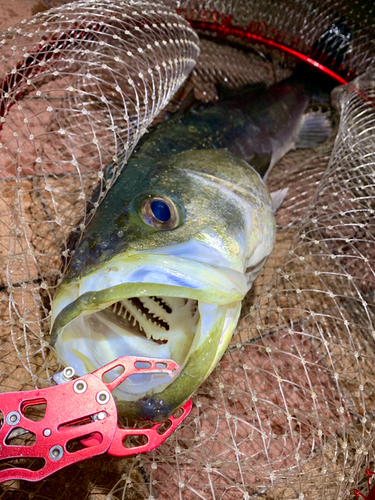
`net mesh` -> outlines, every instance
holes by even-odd
[[[277,163],[268,180],[269,191],[289,187],[287,198],[277,214],[278,233],[274,250],[244,303],[242,317],[228,351],[213,374],[194,395],[192,413],[178,431],[158,449],[146,455],[121,460],[103,456],[68,468],[37,484],[12,481],[1,487],[0,499],[67,498],[99,500],[136,499],[348,499],[352,490],[364,482],[364,470],[374,462],[374,350],[375,346],[374,269],[374,164],[375,90],[372,68],[375,51],[373,3],[314,2],[302,0],[293,2],[242,1],[190,2],[103,1],[79,1],[36,15],[1,34],[0,135],[1,180],[0,195],[0,379],[2,392],[48,386],[58,368],[48,341],[50,303],[66,270],[70,232],[77,227],[83,231],[146,128],[176,110],[192,91],[199,100],[217,100],[217,83],[235,88],[254,82],[274,83],[291,73],[295,61],[269,45],[249,43],[245,32],[262,36],[311,56],[321,53],[315,43],[334,25],[342,24],[351,32],[349,46],[339,62],[341,75],[362,75],[334,91],[332,102],[340,116],[335,137],[315,150],[294,150]],[[241,38],[217,28],[228,26],[228,15],[232,24],[243,28]],[[102,174],[110,161],[113,167],[109,176]],[[89,199],[99,181],[96,199]]]

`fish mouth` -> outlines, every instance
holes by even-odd
[[[239,271],[173,256],[143,254],[124,259],[115,259],[91,275],[78,281],[63,284],[55,299],[52,310],[51,344],[55,347],[57,356],[64,365],[73,367],[78,375],[89,373],[124,355],[148,357],[160,359],[172,359],[180,367],[173,375],[161,374],[145,374],[131,376],[114,391],[120,414],[137,418],[145,418],[155,421],[166,418],[185,402],[215,367],[227,347],[238,319],[241,301],[247,290],[246,278]]]

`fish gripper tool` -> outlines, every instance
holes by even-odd
[[[360,490],[354,490],[353,494],[357,500],[361,498],[365,500],[375,500],[375,486],[371,487],[370,482],[370,477],[371,475],[375,475],[375,472],[373,472],[369,469],[366,470],[367,482],[369,491],[368,496],[365,496],[358,491]]]
[[[164,422],[154,424],[146,428],[123,428],[118,425],[118,411],[111,391],[131,375],[150,373],[163,373],[172,374],[179,367],[174,361],[128,356],[124,356],[87,375],[74,379],[74,370],[68,367],[53,378],[59,385],[37,390],[14,392],[0,394],[0,410],[3,414],[3,421],[0,430],[0,483],[12,480],[38,481],[67,466],[104,453],[118,457],[122,457],[151,451],[164,442],[187,416],[191,410],[192,404],[190,400]],[[140,437],[145,443],[132,446],[125,446],[129,436]],[[45,409],[45,414],[41,418],[36,411],[37,407]],[[109,372],[106,380],[115,377],[111,382],[105,381],[104,376]]]

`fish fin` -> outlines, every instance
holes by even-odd
[[[254,168],[263,179],[270,167],[271,163],[272,155],[268,153],[264,153],[260,154],[254,153],[246,159],[247,163]]]
[[[276,212],[279,207],[281,206],[284,201],[285,197],[286,197],[289,190],[289,187],[288,187],[276,191],[271,193],[270,192],[270,196],[272,201],[272,207],[274,212]]]
[[[332,136],[332,124],[326,113],[320,111],[308,112],[303,116],[303,120],[295,146],[297,148],[313,148],[318,146]]]

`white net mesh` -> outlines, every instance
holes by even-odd
[[[2,486],[0,498],[142,499],[270,499],[348,499],[374,457],[374,304],[374,139],[375,107],[374,76],[370,70],[355,81],[335,91],[334,104],[341,114],[336,138],[314,150],[292,151],[276,165],[268,181],[270,191],[289,186],[288,196],[277,215],[278,233],[274,251],[245,301],[240,324],[229,349],[212,376],[195,394],[193,412],[180,429],[161,447],[148,455],[121,460],[101,457],[70,467],[39,483],[13,482]],[[163,109],[174,111],[192,89],[200,100],[216,100],[216,82],[234,87],[259,81],[270,84],[289,74],[294,61],[273,50],[228,36],[224,41],[202,25],[195,25],[202,40],[176,10],[195,21],[218,22],[230,14],[234,25],[251,28],[259,34],[309,54],[317,39],[339,18],[351,29],[351,47],[341,69],[342,74],[363,73],[374,61],[374,6],[307,2],[260,2],[162,3],[86,1],[67,5],[38,15],[1,34],[0,157],[1,161],[0,214],[1,305],[0,362],[1,391],[5,392],[49,385],[51,375],[58,370],[48,340],[50,303],[66,269],[60,259],[69,256],[69,233],[78,226],[83,230],[140,137]],[[103,178],[104,168],[112,161],[112,176]],[[96,200],[87,201],[99,180]]]
[[[2,163],[1,252],[4,284],[10,301],[9,317],[13,343],[21,362],[36,382],[49,377],[46,349],[47,310],[41,304],[40,289],[49,300],[62,273],[59,256],[68,256],[66,235],[78,224],[83,229],[92,216],[106,189],[110,186],[138,140],[160,110],[164,107],[192,69],[198,55],[197,37],[185,21],[172,11],[158,4],[148,4],[147,13],[143,4],[128,6],[89,2],[66,6],[37,16],[4,34],[2,40],[2,77],[1,159]],[[86,202],[98,180],[102,180],[96,202]],[[112,175],[104,180],[103,169],[113,160]]]

